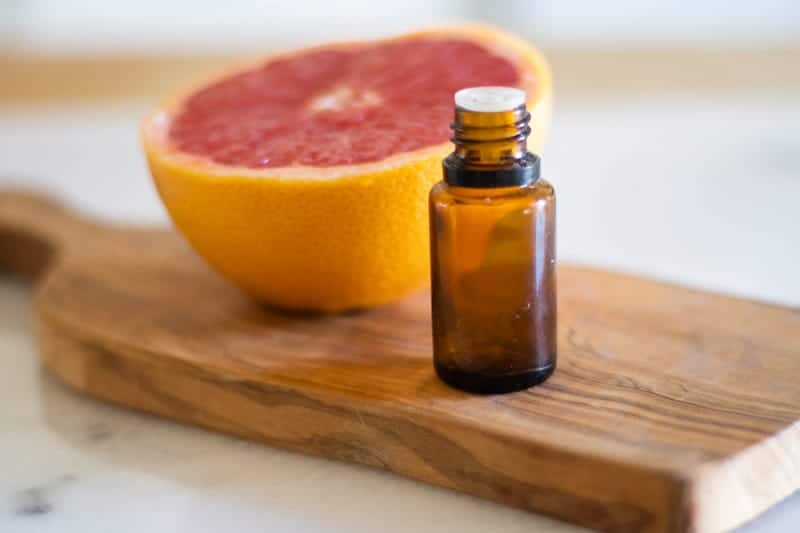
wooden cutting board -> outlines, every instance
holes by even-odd
[[[539,388],[504,396],[473,396],[445,387],[432,371],[428,295],[424,293],[372,311],[330,316],[281,314],[254,303],[207,269],[175,233],[106,226],[83,220],[36,196],[0,192],[0,267],[38,277],[36,292],[39,344],[43,365],[71,387],[108,401],[289,449],[379,467],[406,476],[602,530],[624,532],[713,532],[739,525],[800,487],[800,311],[736,299],[619,274],[562,265],[559,272],[559,367],[553,378]]]

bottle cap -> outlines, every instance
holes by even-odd
[[[482,87],[474,87],[462,89],[456,92],[454,98],[456,106],[467,111],[478,112],[497,112],[510,111],[524,105],[526,100],[526,96],[524,91],[520,89],[509,87],[486,86]]]

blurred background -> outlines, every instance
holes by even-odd
[[[128,223],[167,224],[168,219],[152,187],[139,146],[138,123],[165,96],[237,58],[336,39],[379,37],[418,28],[470,21],[494,24],[531,40],[543,49],[554,69],[556,102],[550,137],[543,155],[543,170],[559,193],[559,259],[642,274],[702,288],[800,307],[800,1],[675,0],[667,3],[632,0],[401,0],[274,1],[268,0],[0,0],[0,186],[19,185],[46,190],[92,216]],[[85,531],[88,526],[113,531],[127,524],[140,530],[263,530],[265,523],[284,531],[303,525],[311,530],[376,531],[396,524],[396,531],[432,527],[455,530],[471,523],[476,530],[537,531],[575,531],[572,527],[399,479],[346,465],[282,452],[112,408],[71,393],[36,370],[30,290],[0,277],[0,353],[5,365],[0,381],[0,472],[0,500],[19,490],[33,498],[37,485],[75,471],[83,478],[76,489],[67,475],[46,493],[58,510],[36,531]],[[740,532],[794,532],[800,519],[800,496],[796,495]],[[82,441],[85,428],[99,439]]]
[[[561,259],[650,275],[691,285],[793,305],[800,305],[800,285],[796,275],[800,260],[800,218],[797,207],[800,190],[800,4],[792,0],[642,2],[634,0],[512,0],[501,2],[470,0],[339,1],[177,0],[140,0],[133,2],[102,0],[2,0],[0,8],[0,183],[14,182],[48,189],[95,216],[135,222],[165,223],[167,219],[150,184],[138,143],[137,121],[165,95],[239,57],[263,54],[277,49],[338,39],[379,37],[417,28],[469,21],[498,25],[532,40],[544,50],[554,69],[556,100],[552,131],[544,156],[545,173],[560,193],[559,244]]]

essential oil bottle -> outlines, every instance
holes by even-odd
[[[455,93],[455,119],[452,125],[455,151],[443,161],[443,181],[434,186],[430,194],[430,212],[434,365],[439,378],[453,387],[477,393],[501,393],[523,389],[542,382],[552,374],[556,365],[556,296],[555,197],[553,187],[540,177],[540,157],[527,151],[530,115],[525,108],[525,93],[518,89],[503,87],[474,87]]]

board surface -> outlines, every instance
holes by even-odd
[[[285,448],[383,468],[399,474],[609,532],[720,532],[746,521],[800,487],[800,311],[697,291],[620,274],[566,266],[559,269],[559,367],[548,383],[527,391],[501,396],[473,396],[446,387],[437,380],[432,370],[428,295],[422,292],[401,302],[365,312],[336,315],[284,314],[254,303],[209,270],[173,232],[104,226],[80,219],[45,199],[21,193],[0,192],[0,267],[35,278],[39,344],[43,365],[71,387],[108,401]]]

